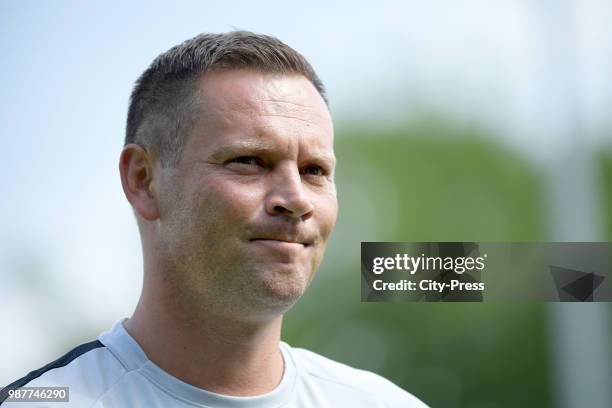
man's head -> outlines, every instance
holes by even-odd
[[[126,143],[119,163],[124,190],[138,217],[145,260],[145,282],[166,293],[181,294],[176,301],[232,318],[266,319],[284,312],[303,294],[320,263],[338,212],[334,176],[333,128],[322,86],[311,67],[299,54],[274,38],[235,31],[228,34],[199,36],[159,56],[136,84],[129,111]]]

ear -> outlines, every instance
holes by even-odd
[[[157,200],[152,187],[154,162],[151,156],[145,149],[138,145],[134,144],[127,144],[123,149],[120,156],[119,167],[120,174],[123,190],[127,199],[140,217],[149,221],[153,221],[159,218],[159,213]]]

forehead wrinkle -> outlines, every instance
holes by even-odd
[[[261,107],[252,106],[245,108],[248,104],[242,104],[243,110],[239,111],[235,110],[226,110],[229,114],[227,119],[228,123],[232,123],[231,117],[232,113],[239,116],[243,115],[253,120],[253,126],[254,134],[260,136],[270,130],[275,134],[282,128],[286,127],[291,129],[291,133],[295,133],[300,136],[309,134],[313,132],[312,127],[316,128],[320,134],[326,134],[330,132],[325,125],[325,123],[320,123],[319,119],[323,117],[319,115],[315,116],[308,115],[302,116],[290,113],[278,112],[268,110],[262,110]],[[301,122],[308,126],[302,126],[298,128],[293,128],[289,123],[275,123],[266,121],[266,118],[277,118],[293,120]],[[333,138],[333,129],[331,129],[332,140]]]
[[[312,106],[302,104],[286,100],[273,99],[269,99],[261,98],[262,99],[257,99],[258,101],[274,103],[283,104],[287,104],[296,106],[304,109],[311,110],[312,110]]]
[[[259,98],[234,98],[236,99],[227,101],[227,108],[237,111],[251,114],[254,113],[262,115],[274,115],[292,117],[288,115],[283,115],[284,112],[307,116],[314,116],[323,117],[319,114],[315,114],[318,108],[307,104],[303,104],[286,100],[282,100]]]
[[[258,91],[259,95],[244,96],[241,92],[226,94],[224,98],[215,98],[211,99],[211,95],[207,91],[201,90],[199,101],[200,105],[200,115],[215,120],[231,124],[233,115],[244,115],[251,118],[260,117],[276,117],[297,120],[315,126],[325,132],[329,121],[327,106],[322,104],[325,108],[325,113],[321,112],[317,104],[301,103],[300,93],[296,102],[282,98],[278,99],[264,91]],[[289,99],[293,95],[287,95]]]
[[[276,114],[271,113],[267,114],[264,114],[259,116],[266,117],[277,117],[289,119],[292,119],[307,123],[309,125],[313,125],[318,127],[321,128],[316,122],[296,116],[289,115],[283,114]]]
[[[311,128],[313,126],[321,130],[316,133],[311,129],[302,128],[297,130],[289,126],[289,132],[282,131],[276,124],[260,123],[256,132],[256,136],[260,138],[269,137],[286,141],[289,145],[293,142],[297,143],[298,151],[301,145],[309,146],[304,150],[314,150],[314,152],[324,152],[319,155],[323,158],[327,157],[331,161],[335,162],[335,157],[333,153],[333,135],[329,139],[325,136],[325,130],[319,124],[304,119],[281,115],[263,115],[263,117],[278,117],[295,119],[306,122]],[[323,153],[328,150],[331,150],[331,154]]]

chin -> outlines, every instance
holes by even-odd
[[[284,311],[288,310],[304,294],[309,282],[309,275],[300,271],[294,271],[292,274],[285,271],[276,271],[274,272],[265,274],[261,282],[261,293],[262,299],[268,306],[280,309]]]

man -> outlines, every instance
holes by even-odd
[[[292,348],[280,340],[282,316],[304,293],[320,263],[338,212],[334,176],[333,128],[323,86],[308,62],[298,53],[273,37],[238,31],[225,34],[202,34],[160,55],[136,82],[129,106],[126,138],[119,165],[123,190],[133,208],[141,235],[144,263],[144,281],[141,297],[132,318],[118,322],[95,341],[82,345],[56,361],[9,386],[69,386],[71,406],[98,407],[341,407],[424,407],[419,400],[378,375],[345,366],[305,350]]]

